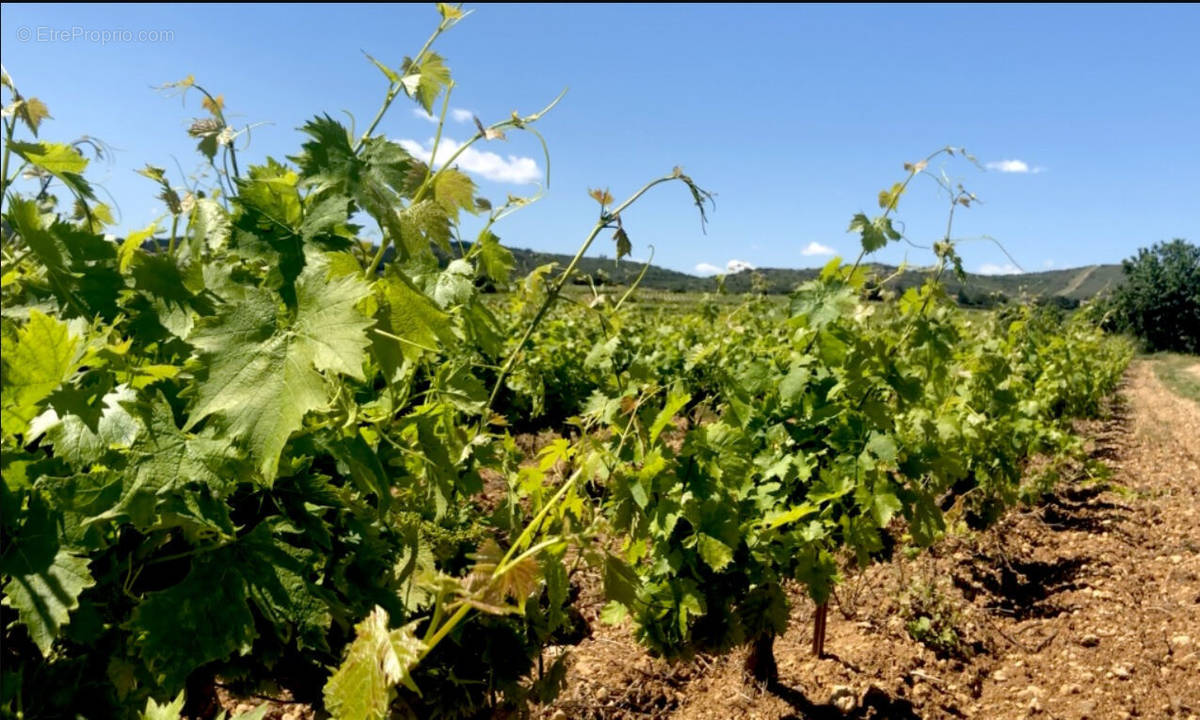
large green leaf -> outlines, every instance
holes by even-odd
[[[129,627],[144,663],[159,684],[171,691],[179,689],[193,669],[211,662],[249,653],[257,634],[248,602],[246,585],[240,569],[234,562],[229,548],[197,556],[190,571],[182,581],[164,590],[150,594],[134,609]]]
[[[397,368],[402,358],[414,361],[425,352],[439,352],[445,344],[454,342],[448,315],[399,273],[388,273],[377,284],[378,316],[380,328],[394,337],[375,334],[373,338],[378,359],[386,367]]]
[[[20,620],[43,655],[48,653],[52,644],[69,622],[71,612],[79,606],[79,594],[95,583],[88,569],[89,560],[71,553],[60,546],[58,528],[59,517],[35,494],[31,498],[20,530],[0,561],[0,571],[10,579],[4,585],[4,604],[16,609]]]
[[[281,322],[274,294],[263,290],[249,290],[243,300],[197,328],[190,340],[203,353],[207,366],[196,392],[196,401],[184,430],[189,430],[206,417],[217,415],[228,433],[243,439],[263,476],[270,482],[275,476],[281,451],[289,436],[299,428],[305,414],[327,405],[331,393],[321,372],[339,373],[360,379],[368,338],[365,330],[373,323],[355,307],[370,291],[366,283],[353,276],[326,278],[326,264],[312,258],[296,282],[297,310],[289,322]]]
[[[239,475],[233,471],[239,453],[228,438],[214,438],[211,429],[198,436],[178,430],[167,401],[160,394],[154,402],[135,407],[143,429],[131,448],[119,498],[111,506],[89,518],[88,522],[127,518],[140,528],[165,525],[161,515],[169,514],[172,518],[170,525],[192,525],[228,533],[232,532],[226,506],[219,501],[236,487]]]
[[[17,331],[15,343],[10,344],[6,334],[3,351],[3,432],[8,437],[25,433],[29,423],[39,412],[45,399],[63,383],[70,379],[77,369],[84,349],[80,338],[72,333],[67,324],[35,309],[31,311],[30,321]]]
[[[110,448],[129,447],[139,434],[140,427],[122,403],[133,401],[136,394],[127,386],[123,385],[105,394],[101,400],[101,411],[95,426],[89,425],[87,419],[77,414],[67,414],[64,408],[51,409],[36,418],[31,424],[28,437],[31,441],[45,434],[47,443],[53,446],[55,455],[77,466],[81,466],[100,461]],[[64,412],[61,416],[56,410]]]

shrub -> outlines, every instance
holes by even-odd
[[[1152,351],[1174,351],[1195,354],[1200,352],[1200,248],[1182,239],[1175,239],[1168,243],[1160,243],[1150,248],[1140,248],[1136,256],[1123,261],[1124,282],[1114,293],[1111,306],[1110,328],[1128,332],[1139,337],[1146,349]]]

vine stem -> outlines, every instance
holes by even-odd
[[[370,124],[352,148],[352,154],[357,155],[384,117],[392,104],[403,88],[402,82],[392,82],[384,101]],[[454,19],[445,16],[414,58],[410,67],[419,67],[427,52],[437,38],[460,20],[469,14],[469,12]]]
[[[0,209],[2,209],[4,201],[7,197],[8,186],[10,182],[8,174],[12,149],[12,145],[15,128],[15,116],[12,118],[6,118],[4,122],[5,144],[3,152],[2,167],[0,167]]]
[[[601,216],[566,268],[559,276],[551,288],[515,347],[510,352],[496,379],[484,410],[485,417],[492,406],[504,382],[533,333],[540,324],[546,313],[559,296],[562,289],[576,270],[582,258],[601,231],[610,226],[612,221],[653,187],[674,180],[681,179],[679,175],[673,174],[658,178],[646,184],[611,212],[602,212]]]
[[[943,153],[949,152],[950,148],[942,148],[927,155],[924,159],[913,165],[892,202],[888,203],[881,218],[885,219],[898,207],[898,199],[904,193],[911,182],[928,164],[934,158]],[[867,253],[864,246],[860,251],[850,270],[851,275],[856,271]],[[811,338],[804,351],[806,355],[815,344],[820,334],[818,330]],[[953,216],[953,209],[951,209],[951,219]]]

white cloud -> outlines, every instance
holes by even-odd
[[[468,123],[472,121],[475,115],[472,111],[460,108],[452,108],[449,113],[451,119],[456,122],[461,123]],[[422,108],[418,107],[412,109],[413,116],[434,124],[438,123],[438,117],[427,112]]]
[[[978,269],[978,274],[985,275],[997,275],[1020,274],[1022,271],[1011,263],[1001,265],[990,263],[985,263]]]
[[[809,243],[806,247],[801,250],[801,254],[805,256],[832,256],[836,254],[835,250],[827,246],[818,243],[814,241]]]
[[[1056,264],[1055,260],[1051,259],[1046,259],[1043,264],[1045,268],[1049,269],[1054,268]]]
[[[536,161],[532,158],[509,155],[505,158],[493,152],[483,151],[470,147],[455,159],[455,163],[461,169],[467,172],[477,174],[491,181],[516,184],[534,184],[543,177]],[[411,139],[401,139],[398,143],[414,156],[429,164],[432,151],[432,139],[423,144]],[[450,138],[443,137],[438,146],[438,157],[434,160],[433,165],[441,165],[460,148],[462,144]]]
[[[755,269],[754,265],[746,261],[735,259],[731,259],[726,263],[724,268],[705,262],[697,264],[694,268],[695,272],[701,275],[711,275],[723,273],[735,274],[742,271]]]
[[[1044,168],[1038,167],[1031,167],[1024,161],[1017,159],[1011,159],[1007,160],[995,161],[986,163],[986,169],[1003,173],[1031,174],[1036,174],[1043,172]]]

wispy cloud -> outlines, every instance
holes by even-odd
[[[474,113],[470,110],[459,108],[452,108],[449,113],[451,121],[462,123],[470,123],[474,117]],[[421,107],[411,109],[412,115],[418,118],[434,124],[438,123],[438,117],[427,112]]]
[[[1037,174],[1043,172],[1045,168],[1039,167],[1032,167],[1024,161],[1019,159],[1008,159],[1006,160],[994,161],[986,163],[986,169],[1003,173],[1028,174]]]
[[[809,243],[806,247],[801,250],[801,254],[805,256],[832,256],[836,254],[835,250],[832,248],[813,241]]]
[[[984,263],[978,270],[978,274],[985,275],[999,275],[1018,274],[1023,272],[1013,264],[1009,263],[1001,265],[990,263]]]
[[[704,275],[714,275],[722,272],[722,268],[709,263],[702,262],[696,265],[694,269],[697,274]]]
[[[1051,259],[1046,259],[1043,264],[1046,269],[1054,268],[1056,264],[1055,260]]]
[[[533,158],[510,155],[503,157],[495,153],[470,147],[465,150],[455,160],[458,167],[467,172],[476,174],[495,182],[518,184],[530,184],[535,183],[542,178],[542,172]],[[398,143],[414,156],[427,163],[430,162],[433,142],[432,138],[424,144],[412,139],[401,139]],[[432,162],[436,166],[442,164],[460,148],[462,144],[450,138],[443,137],[438,146],[438,157]]]

